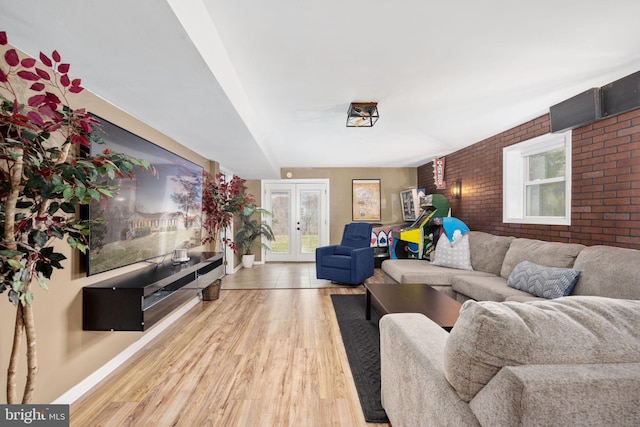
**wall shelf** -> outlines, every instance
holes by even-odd
[[[197,295],[204,288],[224,275],[223,253],[203,252],[190,254],[190,261],[174,266],[170,260],[157,264],[152,264],[142,269],[111,278],[83,288],[83,330],[104,331],[145,331],[176,308]]]

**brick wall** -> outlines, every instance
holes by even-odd
[[[418,186],[426,188],[428,193],[442,193],[451,201],[452,215],[462,220],[473,230],[479,230],[501,235],[509,235],[553,241],[581,243],[587,245],[601,244],[640,249],[640,108],[572,130],[572,207],[571,226],[553,226],[522,224],[506,224],[502,222],[502,148],[550,132],[549,116],[545,115],[446,156],[445,161],[445,180],[449,188],[455,180],[462,180],[462,198],[456,201],[451,198],[448,190],[437,191],[433,183],[433,162],[418,167]]]

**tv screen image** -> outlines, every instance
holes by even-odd
[[[201,220],[202,204],[201,191],[203,168],[179,156],[103,119],[96,117],[102,124],[96,131],[105,144],[91,143],[90,154],[95,155],[108,149],[146,160],[157,170],[156,176],[151,170],[135,169],[135,179],[116,179],[110,183],[120,187],[116,194],[105,203],[96,203],[90,206],[85,214],[91,220],[88,256],[86,266],[88,276],[171,253],[174,249],[183,248],[187,249],[201,245]]]

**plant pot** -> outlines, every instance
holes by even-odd
[[[250,268],[253,266],[255,259],[255,254],[246,255],[246,254],[242,256],[242,263],[244,268]]]
[[[217,279],[208,286],[202,290],[202,299],[205,301],[211,301],[219,299],[219,295],[222,279]]]

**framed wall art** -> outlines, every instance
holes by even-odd
[[[379,179],[354,179],[352,182],[352,219],[355,221],[381,221],[381,188]]]

